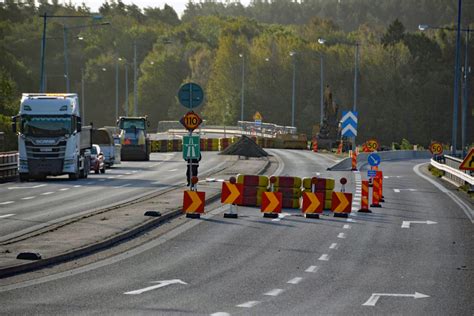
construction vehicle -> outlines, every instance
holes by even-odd
[[[87,178],[90,168],[91,131],[91,127],[83,127],[82,125],[77,94],[73,93],[23,93],[21,100],[19,114],[13,118],[12,129],[18,133],[19,171],[20,182],[30,179],[43,179],[47,176],[55,176],[68,174],[70,179]]]
[[[121,156],[121,160],[142,160],[149,161],[151,149],[151,144],[147,130],[150,124],[146,116],[142,117],[120,117],[117,122],[117,124],[120,129]]]

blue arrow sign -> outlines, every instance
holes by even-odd
[[[198,84],[192,83],[186,83],[181,86],[178,92],[178,98],[180,103],[184,106],[191,109],[200,105],[203,101],[204,97],[204,93],[202,88]]]
[[[376,176],[377,171],[375,170],[368,170],[367,172],[367,176],[371,178],[377,177]]]
[[[353,137],[357,136],[358,114],[358,112],[347,111],[343,111],[342,116],[341,122],[342,124],[342,136],[349,137]]]
[[[379,165],[381,161],[381,157],[377,154],[375,153],[371,153],[368,157],[368,161],[369,165],[373,166],[377,166]]]

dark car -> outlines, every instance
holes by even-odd
[[[92,146],[91,153],[91,169],[92,171],[93,169],[96,174],[101,173],[105,173],[105,167],[104,156],[99,146],[95,144]]]

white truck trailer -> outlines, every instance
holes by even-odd
[[[82,127],[77,94],[73,93],[24,93],[22,96],[19,114],[13,118],[13,130],[18,133],[19,169],[19,175],[21,182],[30,179],[43,179],[47,176],[55,176],[68,174],[70,179],[87,178],[90,167],[91,127]]]

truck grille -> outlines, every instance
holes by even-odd
[[[27,157],[29,159],[64,159],[65,155],[66,147],[66,141],[61,141],[56,145],[36,145],[30,141],[26,141],[25,144],[26,145]]]

